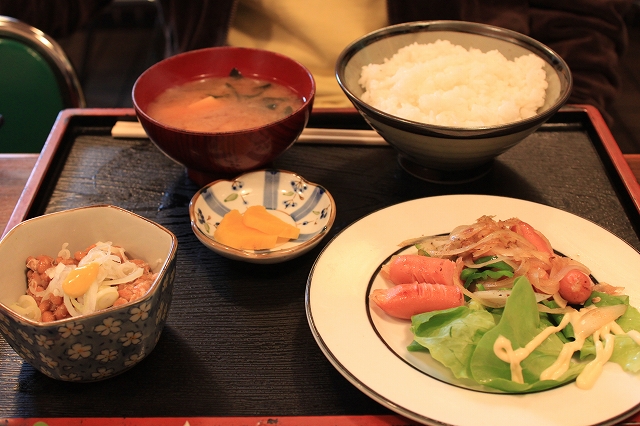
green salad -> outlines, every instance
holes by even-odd
[[[575,340],[571,324],[559,332],[551,334],[521,362],[524,383],[513,382],[510,364],[500,359],[494,351],[494,345],[499,336],[507,337],[514,349],[524,347],[546,328],[560,325],[563,314],[553,312],[557,306],[553,301],[543,302],[550,312],[540,312],[534,290],[527,277],[519,277],[515,281],[504,308],[489,308],[472,300],[462,306],[414,315],[411,319],[411,329],[414,339],[407,349],[411,351],[428,350],[432,357],[450,369],[457,378],[471,379],[481,385],[509,393],[523,393],[550,389],[576,379],[596,352],[593,336],[587,339],[564,374],[556,380],[540,380],[541,373],[556,361],[565,343]],[[598,307],[626,304],[626,310],[616,321],[623,331],[640,330],[640,311],[629,305],[627,296],[594,292],[584,306],[594,305]],[[640,371],[640,346],[627,334],[616,334],[612,354],[609,360],[618,364],[626,371],[633,373]]]

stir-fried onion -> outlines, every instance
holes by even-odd
[[[568,303],[559,294],[560,282],[571,270],[578,270],[589,276],[591,271],[580,262],[536,248],[535,244],[516,231],[522,222],[516,218],[498,222],[489,216],[483,216],[471,225],[458,226],[446,236],[421,237],[403,242],[413,244],[430,256],[455,260],[459,273],[463,267],[472,268],[483,268],[497,262],[503,262],[513,269],[513,276],[483,282],[484,289],[489,290],[511,288],[515,279],[522,276],[526,277],[538,292],[553,298],[563,309]],[[495,305],[495,301],[491,301],[464,288],[464,295],[486,306]],[[541,233],[535,233],[548,244],[548,240]],[[485,257],[489,259],[476,263],[480,259]]]

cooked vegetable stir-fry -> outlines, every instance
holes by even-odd
[[[369,298],[387,314],[399,318],[410,319],[414,340],[409,346],[411,351],[428,350],[432,357],[448,367],[457,378],[473,379],[479,384],[507,392],[528,392],[548,389],[575,379],[578,386],[585,389],[592,387],[606,362],[617,362],[628,372],[640,372],[640,314],[636,308],[630,306],[622,288],[594,281],[586,265],[555,252],[547,238],[528,224],[516,218],[500,221],[484,215],[472,225],[460,226],[447,235],[406,241],[402,245],[415,245],[416,253],[395,256],[382,268],[381,275],[391,284],[390,288],[373,290]]]

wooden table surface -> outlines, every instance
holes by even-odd
[[[0,231],[4,229],[20,197],[21,193],[38,158],[38,154],[0,154]],[[628,154],[624,156],[637,179],[640,181],[640,154]]]
[[[0,154],[0,230],[4,230],[7,223],[17,203],[34,166],[38,158],[38,154]]]

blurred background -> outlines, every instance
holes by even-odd
[[[163,39],[162,30],[159,24],[156,7],[152,0],[116,0],[83,30],[67,38],[57,40],[67,53],[76,70],[85,94],[88,108],[115,108],[132,106],[131,91],[136,78],[149,66],[163,58]],[[610,112],[615,120],[610,129],[624,154],[640,154],[640,0],[636,0],[627,17],[629,37],[629,46],[622,60],[621,69],[622,86],[617,100]]]

